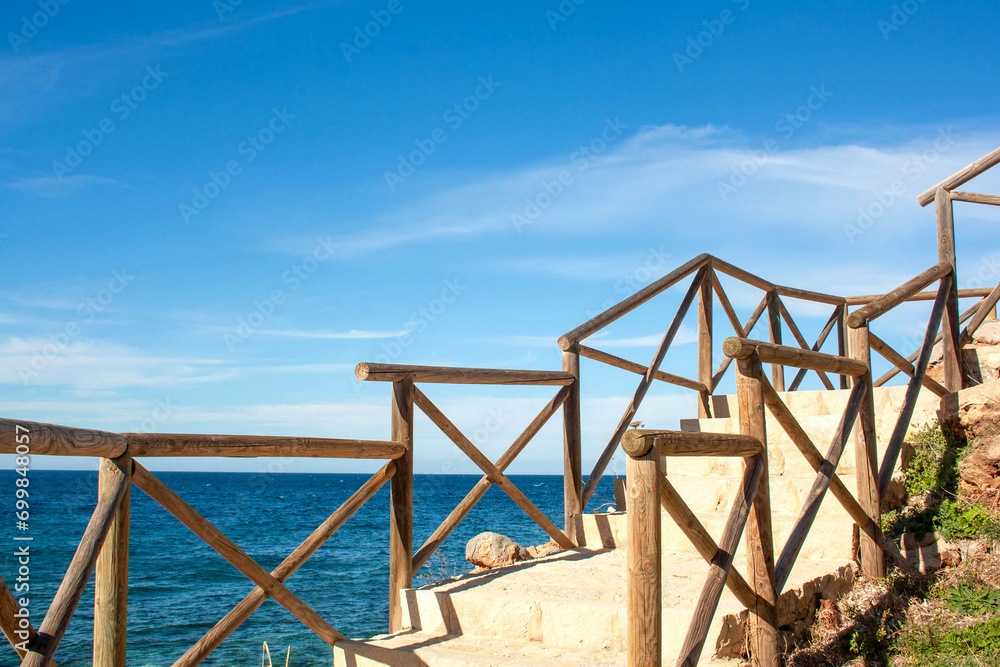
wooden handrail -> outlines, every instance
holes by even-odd
[[[954,190],[951,194],[952,199],[956,201],[961,201],[971,203],[976,203],[996,206],[1000,206],[1000,196],[978,193],[967,192]]]
[[[303,457],[365,459],[397,459],[405,454],[405,445],[396,442],[384,441],[298,437],[223,435],[123,433],[128,443],[128,451],[133,456],[171,457],[178,456],[190,457],[209,456],[234,457]]]
[[[858,377],[863,376],[868,370],[867,365],[859,361],[830,354],[758,341],[740,337],[728,337],[723,344],[723,351],[727,356],[738,359],[745,359],[751,356],[755,351],[759,353],[762,362],[808,369]]]
[[[917,200],[921,207],[926,206],[934,200],[936,193],[939,188],[946,190],[953,190],[980,174],[1000,163],[1000,147],[921,193],[917,196]]]
[[[1000,297],[1000,282],[990,292],[979,306],[975,314],[961,333],[960,338],[960,347],[972,342],[975,333],[982,324],[987,318],[996,306]]]
[[[595,464],[584,487],[582,499],[585,508],[631,421],[644,398],[652,382],[652,373],[658,370],[684,319],[696,295],[700,291],[702,282],[710,276],[709,267],[703,266],[690,284],[684,297],[647,370],[646,374],[640,381],[614,432]]]
[[[622,448],[629,456],[638,457],[644,456],[651,448],[658,447],[661,456],[726,456],[749,457],[759,455],[763,448],[759,440],[750,436],[735,434],[723,434],[698,432],[629,429],[622,438]]]
[[[849,314],[847,318],[847,324],[852,328],[857,328],[877,318],[905,301],[911,296],[916,294],[929,285],[939,280],[953,271],[952,265],[947,262],[941,262],[925,271],[898,287],[874,300],[865,306]]]
[[[582,324],[558,339],[558,345],[563,350],[569,350],[574,344],[578,343],[636,308],[678,282],[691,273],[702,267],[713,259],[709,254],[703,253],[615,305]]]
[[[967,298],[982,298],[988,296],[990,292],[990,288],[970,288],[966,289],[958,290],[958,295],[960,299]],[[859,305],[866,305],[886,295],[878,294],[876,295],[869,295],[846,297],[846,304],[850,306]],[[908,302],[933,301],[937,296],[937,290],[933,291],[923,291],[912,295],[905,300]]]
[[[362,362],[357,365],[355,373],[358,380],[391,382],[400,381],[411,375],[414,382],[456,384],[509,385],[557,385],[566,386],[573,383],[574,375],[561,371],[469,368],[367,363]]]
[[[0,419],[0,453],[15,453],[17,445],[17,437],[24,435],[27,429],[32,454],[84,456],[115,458],[122,455],[127,449],[127,440],[120,434],[96,430],[77,428],[20,420]]]
[[[818,292],[780,285],[776,285],[774,289],[781,296],[802,300],[833,305],[841,305],[845,303],[845,298]]]
[[[647,375],[648,367],[616,356],[603,351],[598,350],[579,344],[579,355],[640,375]],[[701,392],[705,392],[709,389],[702,383],[658,370],[653,375],[654,379]]]

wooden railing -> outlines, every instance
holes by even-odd
[[[750,283],[757,278],[703,254],[665,278],[560,339],[561,349],[572,350],[582,340],[694,271],[698,271],[653,362],[647,368],[603,353],[585,355],[645,377],[594,471],[599,476],[619,441],[628,455],[628,665],[661,664],[660,506],[666,509],[711,567],[676,665],[697,665],[724,584],[749,609],[751,664],[771,667],[777,658],[776,602],[829,489],[859,527],[862,572],[871,577],[884,577],[886,555],[903,564],[896,548],[881,535],[881,505],[922,388],[941,396],[968,386],[961,351],[1000,302],[1000,283],[992,289],[958,290],[952,201],[1000,205],[1000,196],[955,192],[954,188],[1000,162],[1000,148],[918,197],[922,206],[935,200],[939,263],[886,294],[857,297],[829,297],[837,308],[814,347],[807,346],[789,316],[785,319],[800,347],[781,346],[774,322],[787,315],[778,298],[784,294],[818,301],[815,294],[758,284],[768,295],[742,330],[721,290],[716,290],[737,334],[722,344],[727,360],[736,360],[740,432],[738,436],[682,432],[626,429],[653,378],[700,391],[703,417],[708,415],[712,383],[678,379],[658,369],[664,353],[696,293],[699,297],[699,380],[710,357],[711,306],[706,307],[706,284],[718,288],[715,268]],[[745,460],[743,481],[718,546],[660,471],[660,456],[742,456]],[[768,410],[818,474],[778,559],[773,556],[764,411]],[[840,374],[842,387],[852,387],[845,410],[825,456],[820,453],[780,396],[783,366],[798,367],[797,381],[809,370],[817,372],[827,388],[832,388],[823,373]],[[907,358],[869,330],[872,322],[905,302],[934,300],[921,346]],[[873,390],[901,372],[909,377],[904,401],[881,462],[877,457]],[[838,477],[836,470],[851,432],[855,439],[856,498]],[[733,555],[745,524],[747,533],[748,579],[732,570]],[[769,309],[770,341],[753,340],[747,335],[765,308]],[[944,385],[926,375],[933,349],[941,341]],[[871,349],[885,358],[895,369],[876,380],[871,377]],[[839,355],[818,351],[836,321]],[[979,297],[974,307],[959,315],[959,298]],[[761,363],[771,363],[772,383],[763,374]],[[849,314],[847,306],[862,306]],[[936,282],[937,290],[924,291]]]
[[[403,628],[401,591],[412,586],[412,574],[423,566],[449,535],[494,484],[504,491],[551,539],[563,548],[575,548],[578,544],[575,533],[576,522],[568,520],[566,533],[558,527],[502,472],[512,463],[550,418],[562,407],[569,420],[569,400],[579,395],[576,377],[572,372],[559,371],[507,370],[435,367],[361,363],[356,367],[356,375],[359,380],[392,382],[392,412],[393,440],[409,443],[407,455],[396,462],[398,471],[391,488],[393,516],[390,526],[390,632]],[[558,391],[497,461],[493,462],[417,387],[417,383],[560,386]],[[482,470],[484,476],[413,555],[412,549],[413,505],[412,473],[413,465],[413,406],[418,408],[472,461]],[[572,427],[579,428],[579,404],[577,398]],[[577,486],[568,492],[572,499],[570,505],[576,503],[579,490]],[[579,479],[578,462],[577,468],[565,476],[568,480]],[[578,450],[575,456],[567,456],[567,460],[580,462]]]
[[[287,437],[113,433],[0,418],[0,452],[24,456],[47,455],[100,457],[97,505],[48,610],[37,630],[17,615],[19,606],[6,583],[0,577],[0,627],[26,667],[53,665],[56,652],[92,573],[96,570],[93,663],[102,667],[124,667],[126,662],[130,488],[135,483],[257,586],[173,665],[177,667],[197,665],[270,597],[330,645],[345,639],[343,635],[285,586],[285,582],[368,500],[397,473],[397,465],[408,453],[406,442]],[[252,457],[285,456],[389,460],[374,474],[276,568],[268,572],[196,510],[135,459],[140,456],[211,456]],[[30,504],[30,483],[24,493]]]
[[[862,569],[870,576],[882,576],[892,546],[881,539],[880,506],[922,387],[941,395],[963,387],[962,348],[1000,302],[1000,287],[959,291],[956,272],[953,201],[1000,206],[1000,197],[954,190],[1000,161],[1000,148],[918,196],[921,206],[935,201],[939,263],[885,295],[843,297],[775,284],[706,253],[695,258],[561,337],[562,371],[472,369],[360,363],[355,371],[359,380],[391,382],[391,441],[267,437],[114,433],[0,419],[0,452],[101,457],[97,506],[39,630],[19,624],[17,600],[0,578],[0,627],[27,666],[51,665],[91,573],[96,570],[94,664],[109,667],[125,666],[130,488],[138,485],[257,586],[173,665],[198,665],[270,596],[330,645],[348,640],[285,586],[287,579],[387,482],[391,482],[390,543],[390,631],[403,628],[402,590],[411,586],[412,577],[495,483],[554,541],[566,549],[584,544],[580,517],[620,443],[629,455],[629,665],[658,664],[660,657],[660,508],[661,504],[712,567],[677,664],[696,665],[724,585],[750,610],[752,661],[770,667],[777,653],[776,603],[828,489],[860,528]],[[273,571],[268,572],[135,459],[150,456],[297,456],[380,459],[388,461]],[[555,395],[496,462],[490,461],[418,387],[417,383],[559,386]],[[413,553],[414,406],[417,406],[485,475],[414,554]],[[741,456],[745,462],[743,484],[718,544],[657,467],[660,456]],[[741,434],[734,436],[628,429],[654,379],[698,392],[698,416],[713,417],[713,395],[734,360]],[[580,356],[642,376],[637,387],[584,485],[582,475]],[[764,411],[768,409],[817,474],[793,532],[774,561]],[[563,409],[564,454],[564,529],[558,528],[503,473],[551,417]],[[582,344],[585,340],[691,275],[692,279],[651,361],[646,366]],[[825,455],[820,452],[783,401],[786,366],[797,371],[787,390],[797,390],[812,370],[826,389],[851,389],[847,406]],[[872,322],[902,303],[934,300],[921,347],[906,358],[869,330]],[[877,461],[873,390],[901,372],[909,377],[904,405],[881,462]],[[659,368],[696,298],[698,325],[697,380]],[[816,340],[809,344],[783,301],[797,299],[834,307]],[[738,317],[720,280],[720,273],[763,292],[762,299],[745,323]],[[852,429],[855,435],[857,498],[835,474]],[[724,358],[713,366],[714,304],[717,300],[735,334],[723,343]],[[749,566],[746,579],[732,569],[733,553],[745,528]],[[942,342],[944,384],[926,376],[932,350]],[[895,369],[873,381],[870,350],[882,355]],[[767,341],[755,340],[751,334],[766,312]],[[837,355],[820,351],[835,330]],[[959,298],[981,299],[960,316]],[[781,344],[786,328],[797,346]],[[17,648],[23,634],[28,650]],[[770,364],[770,381],[761,364]]]

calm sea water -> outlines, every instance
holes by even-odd
[[[252,589],[254,585],[139,489],[133,486],[130,560],[129,665],[168,667]],[[312,474],[163,473],[157,475],[268,570],[273,569],[362,483],[368,475]],[[388,608],[388,483],[288,581],[288,587],[347,637],[366,637],[386,631]],[[3,542],[0,573],[11,586],[18,572],[13,536],[31,535],[30,610],[32,623],[38,627],[74,552],[96,502],[96,472],[31,471],[31,522],[27,533],[14,528],[14,472],[0,470],[0,503],[7,496],[9,507],[0,534]],[[309,667],[332,664],[331,649],[274,601],[270,599],[202,664],[223,666],[260,665],[262,641],[267,641],[274,655],[291,647],[291,666]],[[525,545],[540,544],[549,539],[502,491],[493,487],[418,575],[416,585],[469,571],[463,552],[467,540],[486,529],[502,533]],[[479,476],[417,475],[415,479],[415,550],[479,480]],[[83,667],[91,664],[94,589],[91,582],[56,657],[61,667]],[[511,476],[520,489],[558,525],[562,524],[562,476]],[[610,476],[602,479],[589,510],[612,498]],[[14,652],[7,646],[0,647],[0,667],[18,665]]]

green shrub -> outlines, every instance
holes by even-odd
[[[948,606],[958,612],[968,615],[982,615],[1000,611],[1000,591],[980,583],[971,584],[963,583],[957,587],[948,589],[943,597]]]
[[[986,530],[993,522],[990,516],[980,505],[966,503],[960,500],[945,499],[941,504],[934,520],[934,525],[946,540],[951,541],[979,537],[990,531]]]
[[[938,628],[931,626],[924,626],[909,633],[902,643],[903,653],[920,665],[931,667],[961,667],[965,665],[986,665],[995,666],[1000,664],[1000,617],[995,617],[966,628]]]
[[[939,489],[955,492],[957,484],[957,463],[966,446],[965,440],[936,423],[932,425],[926,425],[916,430],[909,439],[915,450],[912,458],[904,469],[906,490],[912,497]]]

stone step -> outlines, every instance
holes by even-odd
[[[804,543],[797,562],[826,560],[839,561],[852,559],[854,525],[848,516],[831,510],[828,514],[817,516]],[[613,512],[604,514],[587,514],[581,518],[588,548],[611,548],[625,550],[628,544],[626,513]],[[663,550],[692,554],[698,553],[687,537],[664,510],[661,515],[661,542]],[[773,505],[772,526],[776,559],[798,519],[797,514],[781,513],[777,506]],[[708,532],[717,540],[723,530],[728,514],[728,509],[724,511],[695,513]],[[824,499],[824,506],[839,502],[832,496]],[[736,553],[741,556],[746,548],[742,539]]]
[[[668,479],[690,508],[698,513],[728,512],[740,492],[742,484],[742,476],[707,476],[701,477],[668,475]],[[785,514],[797,515],[801,511],[803,502],[815,482],[816,473],[806,476],[769,476],[771,505]],[[848,516],[840,503],[828,493],[819,509],[819,516]],[[852,473],[851,477],[845,477],[844,482],[853,490],[854,478]],[[668,474],[671,460],[667,460]]]
[[[363,642],[337,643],[335,665],[449,665],[456,664],[528,665],[543,664],[624,665],[626,647],[626,552],[622,550],[598,551],[579,549],[503,569],[468,575],[420,589],[403,591],[409,630]],[[663,557],[663,632],[664,660],[671,663],[684,638],[709,566],[695,554],[664,552]],[[738,614],[743,608],[728,591],[724,592],[699,665],[734,665],[712,655],[730,634],[726,614]],[[791,588],[829,578],[829,573],[843,569],[845,563],[825,562],[804,564],[801,577],[789,583]],[[782,614],[802,614],[798,606],[816,603],[811,589],[797,596],[794,591],[783,597]],[[745,562],[738,557],[734,567],[745,572]]]
[[[840,416],[846,407],[850,390],[808,390],[810,391],[779,392],[779,396],[797,418],[811,416],[835,415]],[[887,411],[899,412],[904,403],[906,390],[905,386],[876,387],[873,394],[875,413]],[[731,394],[712,396],[713,417],[738,417],[738,405],[736,396]],[[940,406],[940,397],[923,388],[918,395],[916,411],[927,412],[936,412]]]
[[[768,415],[766,420],[769,454],[769,472],[770,476],[805,477],[815,473],[798,449],[778,423]],[[672,477],[697,477],[736,476],[742,473],[742,461],[737,457],[669,457],[665,463],[667,474]],[[840,416],[821,416],[801,417],[798,421],[821,453],[825,454],[839,425]],[[736,418],[708,418],[702,419],[681,420],[681,430],[694,432],[733,433],[739,430]],[[878,413],[876,417],[876,433],[880,461],[898,419],[898,413]],[[839,475],[853,476],[855,472],[854,446],[853,437],[848,440],[837,470]],[[913,415],[910,427],[910,432],[936,419],[936,413],[920,412]],[[896,464],[897,469],[904,463],[901,457]]]
[[[333,651],[335,667],[425,667],[429,665],[436,667],[463,667],[469,665],[512,666],[573,665],[591,665],[597,667],[623,667],[626,663],[625,652],[617,650],[589,651],[576,651],[558,647],[548,647],[538,642],[506,639],[488,639],[415,631],[404,632],[361,641],[338,642]],[[731,661],[705,661],[699,665],[737,665]]]

